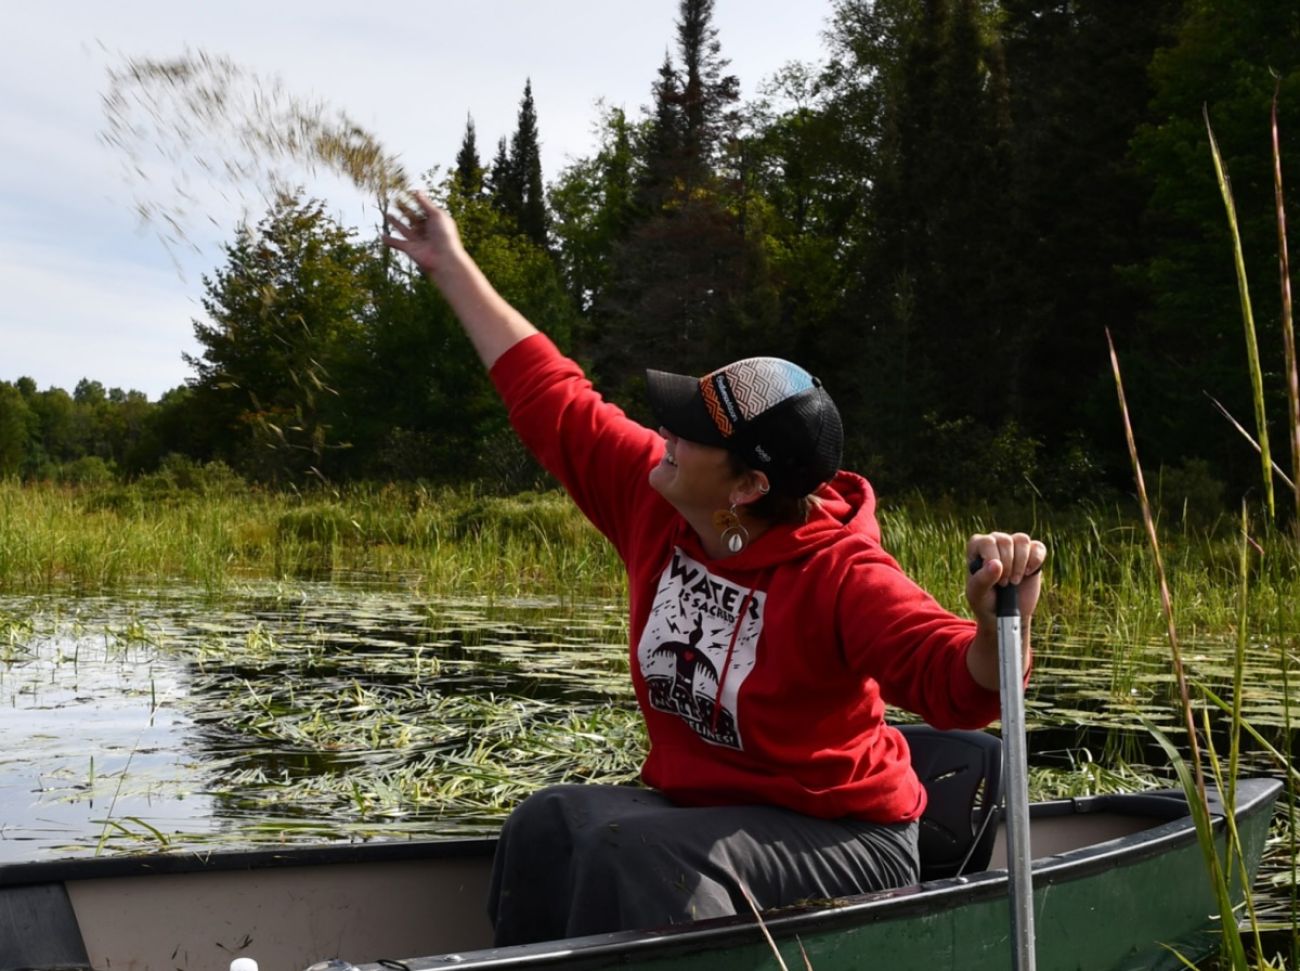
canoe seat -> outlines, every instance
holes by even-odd
[[[91,967],[80,929],[65,885],[61,881],[0,887],[0,971],[90,971]]]
[[[942,731],[923,724],[897,726],[908,744],[914,769],[927,792],[928,802],[918,830],[922,881],[952,877],[985,870],[991,857],[997,830],[997,814],[1002,795],[1001,777],[1002,747],[999,737],[980,731]]]

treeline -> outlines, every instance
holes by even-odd
[[[586,364],[599,387],[640,417],[643,367],[701,373],[737,357],[770,353],[795,359],[823,378],[847,417],[848,463],[891,493],[1038,495],[1057,502],[1087,497],[1128,478],[1103,329],[1110,328],[1120,353],[1143,458],[1175,488],[1210,505],[1258,482],[1250,446],[1216,413],[1210,394],[1246,425],[1252,401],[1231,245],[1202,115],[1208,113],[1233,180],[1265,365],[1269,413],[1285,428],[1269,110],[1277,88],[1284,176],[1300,186],[1300,11],[1278,0],[837,0],[831,5],[825,62],[783,67],[754,102],[742,102],[712,21],[712,0],[682,0],[671,51],[652,78],[649,104],[637,114],[602,108],[598,149],[543,182],[540,119],[528,84],[511,134],[485,159],[470,119],[459,154],[429,190],[455,214],[467,246],[508,300]],[[201,348],[191,380],[156,403],[84,382],[74,394],[0,385],[0,473],[37,476],[88,455],[127,476],[152,470],[169,453],[222,462],[259,481],[421,478],[521,486],[536,480],[457,324],[431,287],[366,233],[336,224],[317,200],[286,196],[225,247],[225,263],[204,281],[206,320],[194,325]]]

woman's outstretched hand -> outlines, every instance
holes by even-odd
[[[386,214],[391,233],[381,237],[385,244],[406,254],[429,276],[435,276],[464,254],[455,222],[448,213],[433,204],[423,192],[415,191],[414,198],[417,209],[404,202],[397,203],[402,215]]]
[[[432,281],[456,314],[484,365],[490,369],[504,352],[519,342],[537,333],[536,329],[498,294],[463,248],[454,220],[447,212],[434,205],[423,192],[414,193],[415,206],[399,201],[400,216],[387,214],[391,233],[382,237],[384,244],[409,256]]]

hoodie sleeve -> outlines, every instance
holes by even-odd
[[[981,686],[972,678],[966,663],[966,652],[975,634],[975,623],[952,615],[905,574],[893,559],[877,546],[853,559],[841,588],[837,606],[848,667],[857,675],[877,681],[884,702],[915,713],[936,729],[981,728],[1000,717],[1000,695]]]
[[[663,441],[657,433],[627,418],[619,408],[604,401],[575,362],[563,356],[547,336],[538,334],[517,343],[498,359],[489,374],[508,409],[510,421],[526,447],[551,474],[555,476],[593,524],[625,555],[633,526],[630,513],[648,488],[647,473],[662,455]]]

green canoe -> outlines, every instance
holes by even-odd
[[[315,968],[410,969],[626,968],[639,970],[774,969],[778,964],[753,915],[493,950],[484,907],[493,840],[457,839],[310,847],[192,855],[163,855],[0,865],[0,971],[39,968],[151,971],[227,971],[234,957],[254,957],[263,971]],[[1038,968],[1042,971],[1111,971],[1183,967],[1171,949],[1196,960],[1216,948],[1215,901],[1182,792],[1162,791],[1035,804],[1030,813]],[[900,971],[1007,971],[1011,966],[1005,854],[996,827],[989,827],[990,866],[967,875],[926,880],[912,887],[764,914],[764,921],[790,968],[804,968],[801,945],[815,971],[856,971],[874,967]],[[1280,782],[1248,778],[1237,785],[1236,821],[1252,877],[1259,864]],[[1215,822],[1221,842],[1226,824],[1219,805]]]

